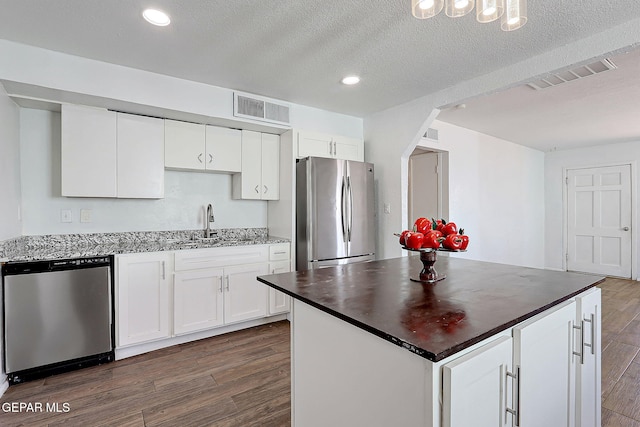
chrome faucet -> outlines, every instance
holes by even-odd
[[[211,223],[215,221],[212,204],[208,204],[206,214],[206,220],[205,218],[206,225],[205,234],[205,238],[208,238],[217,237],[217,231],[213,230],[211,230]]]

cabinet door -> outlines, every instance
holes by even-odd
[[[223,324],[223,269],[206,269],[200,270],[176,273],[174,280],[174,334],[181,334],[215,327]]]
[[[474,426],[499,427],[512,425],[511,415],[506,414],[507,405],[513,406],[511,395],[511,387],[507,388],[507,372],[511,372],[512,352],[512,337],[503,336],[496,340],[450,362],[443,366],[443,400],[442,427],[463,427]]]
[[[514,347],[514,368],[520,367],[519,390],[520,426],[525,427],[551,426],[558,427],[564,426],[573,427],[575,420],[575,358],[572,354],[573,350],[573,324],[576,314],[576,301],[567,301],[548,312],[534,317],[513,329]]]
[[[169,277],[171,253],[152,253],[148,254],[125,255],[116,257],[117,280],[116,284],[117,342],[118,347],[170,337],[170,281]]]
[[[334,136],[333,139],[335,157],[341,159],[364,162],[364,141],[362,140],[340,136]]]
[[[264,200],[279,200],[279,157],[280,147],[279,136],[277,135],[262,133],[261,164],[261,198]]]
[[[593,288],[588,291],[576,297],[577,309],[576,323],[582,328],[578,337],[576,351],[585,353],[582,357],[578,357],[576,363],[576,426],[585,427],[599,427],[601,423],[601,305],[601,289]]]
[[[237,199],[255,199],[259,200],[262,198],[261,179],[262,157],[262,137],[260,132],[242,130],[242,173],[233,175],[233,197]]]
[[[170,168],[201,170],[205,170],[205,125],[169,120],[165,120],[165,167]]]
[[[117,197],[116,167],[116,113],[101,109],[72,105],[62,105],[61,116],[61,188],[63,196],[76,197]]]
[[[206,170],[226,172],[241,172],[242,160],[242,136],[240,130],[211,126],[206,126]]]
[[[117,117],[117,196],[121,198],[162,198],[164,194],[164,123],[162,119],[119,113]]]
[[[265,317],[267,313],[267,287],[263,284],[257,281],[256,277],[268,273],[268,263],[260,263],[262,264],[241,265],[224,269],[225,279],[225,286],[224,317],[225,323],[232,323],[257,318]]]
[[[333,151],[332,138],[330,135],[308,132],[301,132],[298,133],[298,147],[297,145],[298,158],[311,157],[326,157],[330,158],[333,157]]]
[[[269,287],[269,315],[273,315],[288,312],[290,311],[290,301],[291,297],[273,288]],[[289,272],[291,271],[290,264],[290,260],[285,261],[271,262],[269,265],[269,274],[275,274]]]

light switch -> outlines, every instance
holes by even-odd
[[[72,211],[69,209],[62,209],[60,212],[60,219],[61,223],[71,223],[72,221]]]
[[[80,222],[83,223],[88,223],[92,222],[92,210],[88,209],[81,209],[80,212]]]
[[[384,213],[386,214],[390,214],[391,212],[391,207],[389,203],[384,203]]]

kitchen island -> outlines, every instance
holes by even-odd
[[[420,270],[422,265],[417,256],[259,277],[260,281],[293,297],[292,324],[292,421],[297,426],[356,425],[379,426],[450,426],[517,425],[591,426],[600,425],[600,292],[595,286],[604,278],[590,275],[550,271],[444,257],[437,260],[436,269],[447,278],[435,284],[423,284],[410,281],[410,275]]]

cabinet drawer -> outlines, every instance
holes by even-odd
[[[207,268],[211,268],[235,265],[259,263],[268,261],[269,249],[267,245],[250,245],[244,246],[177,251],[175,255],[175,271],[180,271]]]
[[[271,245],[269,248],[269,261],[275,261],[290,260],[290,248],[289,244],[284,244],[280,245]]]

